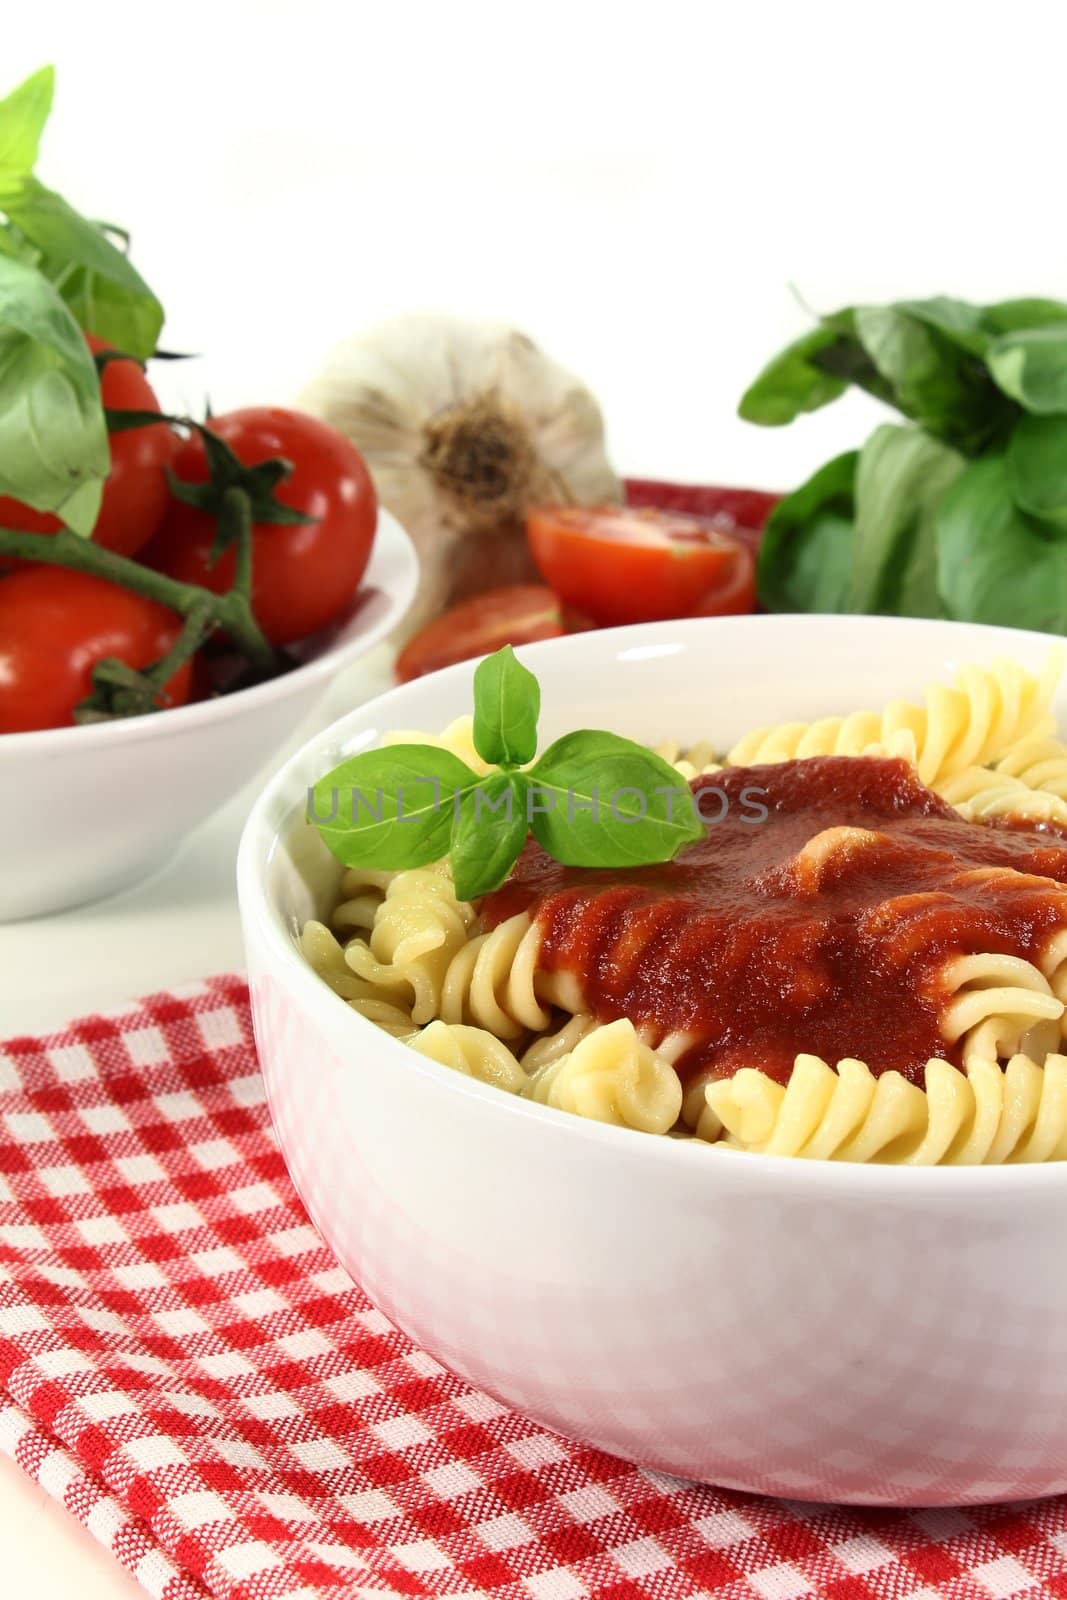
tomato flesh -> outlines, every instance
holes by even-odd
[[[758,549],[764,526],[771,512],[782,496],[777,492],[727,486],[679,484],[660,480],[626,478],[624,485],[627,505],[633,507],[651,507],[706,519],[712,527],[754,550]]]
[[[165,607],[97,577],[58,567],[22,564],[19,570],[0,579],[0,734],[71,725],[74,708],[92,691],[92,668],[105,657],[117,657],[136,669],[148,668],[164,655],[180,634],[181,618]],[[189,698],[193,662],[184,663],[165,686],[170,705],[181,705]]]
[[[133,555],[145,546],[161,522],[170,500],[166,471],[179,444],[178,437],[166,422],[109,435],[111,464],[92,538],[98,545],[123,555]],[[136,361],[118,360],[106,363],[101,376],[101,396],[105,407],[114,410],[159,410],[158,398]],[[34,509],[13,498],[0,496],[0,528],[52,535],[63,526],[59,518]],[[93,354],[109,349],[107,342],[91,334],[84,335]],[[0,570],[8,570],[21,563],[0,556]]]
[[[698,615],[720,615],[750,612],[755,604],[754,558],[749,548],[707,524],[706,520],[652,508],[563,506],[536,508],[527,513],[526,528],[532,554],[542,576],[561,599],[600,625],[609,626]]]
[[[508,644],[519,645],[562,636],[565,631],[559,600],[549,589],[538,585],[514,585],[488,591],[458,604],[429,623],[407,643],[396,662],[396,677],[403,683],[464,660],[489,654]]]
[[[262,407],[241,410],[211,419],[210,429],[226,441],[245,465],[253,466],[275,456],[292,463],[293,472],[276,490],[276,499],[314,519],[303,525],[256,524],[253,529],[252,566],[252,611],[267,637],[275,644],[287,644],[315,633],[343,615],[354,597],[369,560],[377,519],[377,502],[373,482],[361,455],[343,435],[314,417],[280,408]],[[214,563],[210,558],[217,528],[213,515],[174,499],[158,533],[143,554],[144,562],[178,579],[222,593],[233,585],[236,553],[230,548]],[[207,460],[198,435],[183,443],[171,468],[180,481],[203,484],[208,478]]]

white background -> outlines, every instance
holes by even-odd
[[[207,384],[215,403],[289,397],[335,340],[392,313],[426,307],[513,320],[586,378],[603,401],[615,460],[622,470],[786,486],[864,432],[875,409],[857,398],[780,433],[754,429],[734,419],[737,397],[764,360],[806,323],[790,285],[813,307],[939,291],[987,299],[1028,292],[1067,293],[1064,181],[1064,11],[1054,0],[989,7],[935,0],[864,3],[558,3],[265,0],[51,4],[11,0],[4,19],[3,74],[12,81],[48,59],[59,66],[58,101],[39,170],[84,209],[132,228],[136,260],[166,303],[171,346],[210,353],[206,377],[185,375],[194,400]]]
[[[333,342],[391,313],[430,308],[514,321],[585,378],[603,401],[614,463],[628,473],[787,487],[869,429],[877,408],[855,397],[784,432],[763,432],[735,420],[736,398],[765,359],[806,325],[803,308],[942,292],[983,300],[1037,292],[1067,298],[1064,77],[1067,20],[1056,1],[985,8],[955,3],[655,4],[360,3],[356,0],[232,0],[48,5],[15,0],[4,10],[3,89],[46,60],[59,67],[58,101],[38,171],[85,211],[132,228],[135,259],[168,307],[167,345],[208,354],[200,364],[167,372],[168,399],[222,406],[291,398]],[[240,961],[231,890],[232,852],[247,799],[241,796],[152,883],[97,908],[0,932],[0,1034],[53,1025],[74,1013]],[[130,1592],[115,1566],[11,1469],[0,1469],[0,1558],[10,1592],[91,1599]],[[379,681],[366,672],[334,690],[334,709]]]

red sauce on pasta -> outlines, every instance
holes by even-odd
[[[670,864],[621,871],[563,868],[530,840],[509,880],[482,905],[490,925],[521,910],[531,911],[544,935],[539,965],[577,975],[590,1010],[602,1020],[625,1016],[664,1035],[685,1030],[695,1040],[680,1063],[684,1074],[709,1066],[723,1075],[753,1065],[785,1082],[797,1052],[811,1052],[831,1061],[858,1055],[877,1073],[892,1067],[919,1081],[927,1058],[951,1055],[939,1027],[948,1000],[945,967],[954,956],[992,952],[1037,959],[1053,931],[1067,924],[1067,835],[1038,825],[968,823],[922,784],[905,761],[830,757],[730,770],[693,781],[693,791],[716,790],[726,796],[726,815]],[[761,790],[766,820],[753,821],[752,790]],[[707,794],[701,813],[716,816],[724,802]]]

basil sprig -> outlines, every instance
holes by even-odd
[[[838,457],[778,504],[770,517],[758,560],[760,600],[771,610],[945,617],[1067,632],[1067,304],[1031,296],[984,306],[940,297],[879,307],[855,306],[831,313],[770,363],[742,397],[740,415],[764,426],[780,426],[834,401],[853,385],[902,412],[904,423],[880,425],[858,452]]]
[[[45,186],[34,174],[40,139],[52,107],[55,71],[51,66],[40,69],[0,102],[0,211],[4,219],[0,235],[0,253],[17,256],[53,285],[81,327],[100,336],[125,353],[143,360],[153,353],[163,322],[163,308],[123,251],[111,241],[114,230],[81,216],[65,199]]]
[[[644,747],[610,732],[583,730],[564,735],[536,758],[540,690],[536,679],[507,646],[481,662],[475,673],[473,737],[477,753],[493,770],[481,777],[452,753],[430,745],[389,746],[350,757],[309,790],[307,815],[332,853],[346,865],[394,870],[424,866],[449,854],[458,897],[469,901],[493,891],[506,880],[530,832],[550,856],[566,865],[617,869],[666,861],[704,832],[688,787],[669,764]]]
[[[34,175],[40,141],[53,102],[54,72],[45,66],[0,102],[0,491],[40,511],[56,513],[75,533],[88,536],[95,523],[110,459],[98,376],[81,330],[97,334],[127,354],[142,360],[153,352],[163,319],[163,308],[110,235],[116,232],[84,217]]]
[[[11,495],[39,510],[57,513],[75,532],[88,536],[95,525],[110,458],[96,370],[89,350],[71,314],[50,284],[36,271],[17,260],[0,254],[0,493]]]

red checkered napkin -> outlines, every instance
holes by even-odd
[[[682,1485],[565,1441],[463,1384],[394,1330],[334,1263],[305,1217],[271,1134],[241,980],[224,977],[114,1015],[87,1019],[55,1038],[10,1040],[0,1054],[0,1446],[97,1536],[153,1595],[170,1600],[310,1600],[314,1597],[484,1595],[496,1600],[716,1596],[729,1600],[857,1600],[1067,1595],[1067,1502],[965,1512],[879,1513],[783,1504]]]

